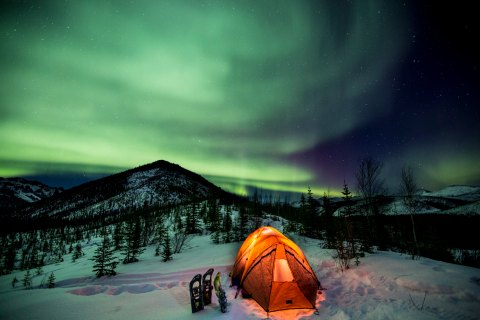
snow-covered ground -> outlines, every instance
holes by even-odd
[[[449,186],[437,191],[430,192],[428,191],[423,191],[419,194],[423,196],[434,197],[443,197],[461,199],[469,201],[475,201],[480,200],[480,186],[476,186],[452,185],[454,186]]]
[[[33,289],[25,290],[19,281],[15,289],[11,287],[11,281],[15,275],[21,281],[24,271],[0,277],[0,320],[41,319],[113,319],[117,320],[148,319],[262,319],[268,316],[253,300],[239,298],[234,299],[235,289],[228,286],[228,275],[241,243],[213,245],[209,236],[198,236],[193,238],[182,253],[174,255],[174,260],[165,263],[158,257],[154,257],[154,248],[150,247],[142,254],[140,262],[126,265],[119,264],[117,276],[96,279],[92,272],[92,261],[87,259],[92,256],[96,246],[94,241],[84,246],[85,256],[72,263],[70,255],[65,256],[64,262],[44,267],[44,274],[33,278]],[[275,312],[268,315],[273,319],[480,319],[480,269],[445,263],[423,258],[413,261],[406,256],[390,252],[380,252],[361,259],[361,264],[343,273],[338,272],[329,250],[321,249],[317,240],[296,236],[293,239],[303,249],[325,290],[317,299],[318,316],[312,310],[298,310]],[[215,295],[212,304],[201,311],[192,315],[189,298],[188,283],[195,274],[204,272],[211,267],[222,272],[222,280],[229,302],[228,313],[221,314]],[[53,271],[56,277],[56,289],[40,289],[37,285]]]

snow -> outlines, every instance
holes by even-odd
[[[72,264],[70,255],[65,255],[65,262],[44,266],[44,274],[33,278],[33,289],[27,291],[21,286],[24,270],[0,277],[0,319],[6,320],[13,319],[148,319],[263,319],[267,317],[266,312],[253,300],[240,298],[234,299],[235,289],[228,286],[228,274],[233,264],[240,243],[213,245],[209,236],[195,236],[182,253],[173,255],[173,260],[166,263],[154,255],[154,246],[150,247],[142,254],[140,262],[126,265],[120,264],[117,269],[118,276],[95,279],[92,272],[92,261],[88,260],[93,254],[99,239],[83,244],[86,255]],[[293,234],[292,239],[303,249],[313,268],[326,290],[316,298],[319,315],[314,315],[314,310],[295,310],[275,312],[268,315],[273,319],[477,319],[480,311],[480,270],[473,268],[426,259],[412,260],[407,256],[391,252],[379,252],[362,258],[359,267],[355,266],[343,273],[338,272],[330,250],[322,249],[318,241]],[[226,290],[229,304],[228,313],[222,315],[215,295],[211,304],[196,314],[191,313],[188,288],[189,281],[196,273],[203,273],[210,267],[222,272],[222,285]],[[57,287],[52,289],[42,289],[37,286],[51,271],[55,273]],[[15,275],[20,281],[14,289],[10,284]]]
[[[471,201],[480,200],[480,186],[474,186],[452,185],[454,186],[449,186],[440,190],[432,192],[424,191],[420,194],[424,196],[437,197],[452,197]]]
[[[128,183],[130,188],[137,188],[147,180],[150,178],[154,177],[159,174],[160,170],[158,169],[150,169],[152,170],[141,171],[133,173],[128,179]]]
[[[63,190],[58,188],[48,186],[40,182],[21,178],[0,178],[0,193],[7,191],[11,191],[15,197],[23,200],[30,203],[38,201],[42,199],[47,198],[51,196],[57,192],[61,192]]]
[[[393,202],[384,207],[383,213],[387,215],[399,215],[410,214],[409,208],[407,207],[402,199],[395,199]],[[419,199],[419,208],[417,208],[416,214],[427,214],[440,213],[441,210],[430,205]]]

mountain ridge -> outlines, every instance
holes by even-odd
[[[43,199],[51,197],[64,191],[64,189],[50,186],[36,180],[27,179],[20,177],[6,178],[0,177],[0,215],[3,216],[7,214],[11,211],[19,209],[29,205],[31,203],[39,201]]]
[[[195,200],[201,200],[213,197],[227,197],[231,195],[203,177],[176,164],[163,160],[159,160],[154,162],[84,183],[66,190],[58,195],[38,201],[17,212],[17,216],[39,218],[43,217],[58,218],[64,220],[72,220],[89,217],[114,215],[145,208],[160,207],[184,203]]]

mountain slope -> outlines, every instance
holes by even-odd
[[[59,195],[34,204],[21,211],[22,216],[37,218],[46,216],[56,218],[72,220],[78,218],[87,219],[100,215],[115,215],[145,208],[169,206],[187,202],[195,199],[199,200],[214,197],[227,196],[225,192],[199,175],[166,161],[156,161],[156,162],[142,166],[86,183],[68,190]]]
[[[25,178],[0,178],[0,212],[4,215],[19,208],[24,207],[31,203],[39,201],[61,193],[63,189],[48,186],[38,181],[23,179]]]
[[[413,197],[417,204],[416,214],[433,214],[480,215],[480,187],[476,186],[466,186],[458,185],[456,186],[450,186],[434,192],[423,190],[419,192]],[[398,194],[393,196],[382,196],[377,199],[377,204],[380,213],[387,215],[397,215],[410,214],[409,210],[404,204],[404,198]],[[354,197],[352,200],[353,211],[359,214],[365,211],[365,201],[358,197]],[[331,200],[331,205],[335,210],[335,215],[338,216],[342,214],[345,203],[341,200],[337,199]]]

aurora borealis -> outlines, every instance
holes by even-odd
[[[147,1],[7,1],[0,4],[0,68],[2,75],[0,90],[0,176],[49,177],[50,181],[82,176],[86,179],[117,172],[161,159],[173,162],[205,176],[225,189],[243,193],[252,185],[266,190],[303,191],[310,185],[316,194],[339,189],[345,179],[352,184],[357,161],[369,154],[383,161],[387,183],[395,189],[403,164],[414,166],[421,187],[437,188],[452,184],[480,184],[480,116],[478,108],[478,65],[469,37],[474,35],[473,16],[468,16],[467,9],[436,8],[411,1],[166,1]],[[453,19],[442,19],[457,14]]]

